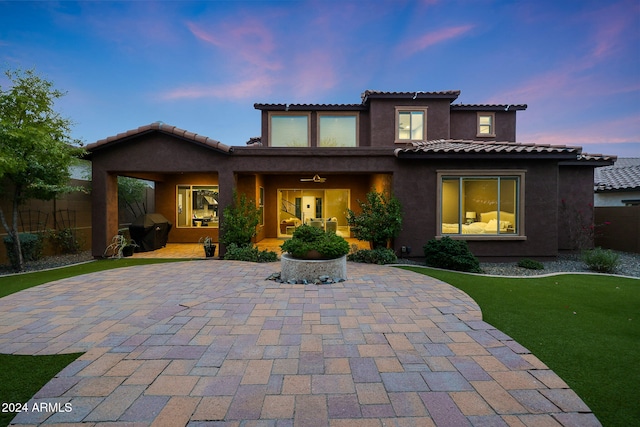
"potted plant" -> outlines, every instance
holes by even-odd
[[[332,231],[327,231],[308,225],[303,225],[294,232],[292,238],[281,245],[283,253],[281,257],[281,279],[288,283],[322,283],[324,278],[331,278],[334,282],[346,280],[346,256],[350,248],[346,240]]]
[[[199,244],[200,242],[203,246],[205,254],[205,257],[210,258],[214,256],[216,248],[216,245],[212,243],[212,241],[211,237],[207,236],[199,239]]]
[[[119,258],[132,256],[135,250],[138,246],[134,240],[126,238],[123,234],[116,234],[112,239],[111,243],[107,247],[104,252],[104,257]]]
[[[333,232],[326,232],[320,228],[315,227],[308,225],[302,225],[295,230],[291,239],[284,242],[281,246],[282,251],[291,254],[294,258],[305,259],[333,259],[341,257],[349,253],[349,244],[345,239]]]

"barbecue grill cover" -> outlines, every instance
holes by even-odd
[[[172,223],[160,214],[155,213],[153,214],[145,214],[135,219],[129,227],[131,237],[138,245],[137,251],[143,252],[157,250],[167,245],[168,235],[172,227]]]

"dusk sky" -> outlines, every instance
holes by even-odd
[[[517,142],[582,146],[586,152],[640,157],[640,0],[534,0],[528,1],[476,0],[369,1],[221,1],[33,2],[0,0],[0,69],[34,69],[67,93],[56,108],[75,123],[73,135],[87,144],[158,120],[233,145],[244,145],[249,138],[260,135],[260,112],[252,107],[254,103],[359,103],[361,93],[367,89],[387,91],[427,91],[462,90],[456,103],[528,104],[528,110],[518,112]]]

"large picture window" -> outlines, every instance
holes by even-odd
[[[467,176],[439,173],[440,190],[439,195],[440,221],[440,231],[441,235],[494,236],[519,236],[523,235],[522,206],[522,184],[524,177],[523,172],[506,175],[480,175],[476,172]]]
[[[427,137],[426,126],[427,108],[400,107],[396,107],[396,143],[404,143],[412,141],[425,141]]]
[[[296,115],[290,114],[282,115],[272,114],[270,117],[270,135],[269,144],[273,147],[307,147],[309,144],[309,115]]]
[[[180,185],[177,188],[177,227],[218,227],[219,223],[218,200],[218,186],[202,186]]]
[[[318,147],[357,147],[357,115],[323,115],[319,115],[319,132]]]

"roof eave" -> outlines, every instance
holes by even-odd
[[[510,153],[488,152],[456,151],[415,152],[402,151],[402,149],[397,149],[394,154],[400,159],[454,159],[458,160],[463,159],[514,159],[537,160],[568,160],[577,158],[575,153],[551,153],[529,152],[514,152]]]
[[[528,108],[528,104],[462,104],[451,104],[451,110],[456,111],[495,111],[493,112],[502,111],[507,112],[518,111],[522,111]]]
[[[253,108],[263,111],[364,111],[368,108],[361,104],[269,104],[255,103]]]
[[[175,137],[222,153],[229,154],[233,152],[233,147],[229,146],[211,138],[184,130],[161,122],[149,124],[132,130],[99,140],[86,146],[86,149],[88,153],[87,157],[90,161],[93,152],[99,151],[148,134],[156,132]]]

